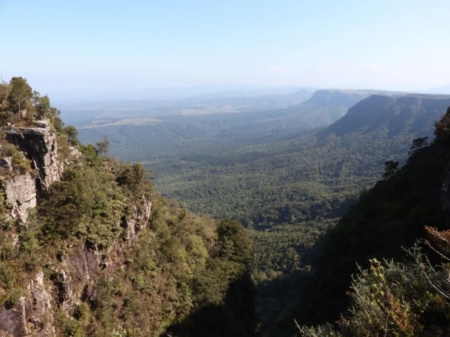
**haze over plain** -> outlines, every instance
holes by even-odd
[[[3,0],[0,4],[0,20],[4,28],[0,35],[8,51],[0,54],[0,74],[5,81],[14,76],[23,76],[44,94],[49,94],[54,101],[71,100],[178,98],[220,91],[299,87],[373,89],[424,92],[450,92],[450,65],[447,60],[450,48],[446,42],[450,24],[446,16],[450,9],[449,1],[289,1],[183,1],[169,2],[134,0],[125,2],[117,1],[88,1],[64,2],[53,0],[34,1],[28,0],[21,1]]]

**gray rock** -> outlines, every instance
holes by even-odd
[[[56,336],[52,306],[52,298],[50,294],[47,290],[44,283],[44,273],[40,270],[33,280],[28,284],[26,292],[12,308],[0,307],[0,337],[6,336],[23,337],[21,336],[44,337],[51,337]]]
[[[9,141],[18,147],[32,163],[33,168],[37,174],[36,177],[28,173],[16,176],[10,179],[5,179],[3,184],[5,189],[7,200],[12,207],[11,212],[11,217],[25,222],[28,216],[27,208],[36,206],[36,200],[42,192],[47,191],[53,183],[61,179],[64,168],[64,163],[58,159],[58,154],[56,136],[50,129],[50,124],[48,120],[41,120],[34,123],[34,127],[13,127],[5,132]],[[0,158],[0,167],[12,172],[11,158]]]
[[[134,202],[128,201],[131,212],[123,216],[120,224],[123,229],[123,235],[118,235],[112,244],[105,251],[99,250],[97,246],[80,245],[71,249],[68,255],[63,254],[58,258],[60,262],[48,266],[53,272],[51,277],[46,278],[43,272],[39,271],[31,281],[29,281],[22,297],[11,307],[0,307],[0,337],[12,336],[17,337],[34,336],[32,337],[56,336],[55,319],[54,314],[57,306],[59,312],[70,317],[81,301],[95,297],[98,290],[95,286],[95,281],[102,275],[112,275],[123,267],[124,253],[124,248],[136,240],[140,231],[147,225],[151,213],[152,202],[143,196]],[[2,183],[7,201],[11,207],[11,216],[16,220],[26,221],[28,214],[28,208],[35,207],[40,193],[49,189],[52,184],[61,179],[64,165],[58,158],[56,135],[52,133],[48,124],[40,120],[34,127],[20,128],[12,128],[6,131],[8,140],[14,144],[32,161],[34,172],[10,177],[7,174]],[[10,158],[2,158],[0,162],[0,167],[12,167]],[[70,154],[78,159],[82,154],[74,147]]]
[[[142,203],[139,208],[136,204],[133,207],[133,211],[131,216],[123,216],[120,225],[124,230],[124,240],[133,240],[137,237],[137,233],[145,227],[150,216],[151,212],[152,203],[144,197],[142,197]]]
[[[28,174],[19,175],[12,178],[4,183],[5,192],[7,201],[11,206],[11,215],[13,218],[26,222],[28,215],[28,208],[32,207],[36,207],[37,194],[36,191],[36,179],[32,175],[28,173]]]
[[[19,148],[33,163],[34,168],[37,169],[40,181],[39,186],[43,190],[47,190],[53,182],[60,180],[64,169],[64,163],[58,160],[58,153],[56,135],[51,131],[48,120],[42,120],[34,123],[37,125],[46,127],[30,127],[14,128],[6,131],[8,140]]]

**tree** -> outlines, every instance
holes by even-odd
[[[36,91],[33,91],[33,95],[32,100],[33,106],[36,111],[37,115],[42,118],[46,116],[50,113],[51,113],[52,108],[51,106],[49,97],[47,95],[43,96],[40,96],[40,93]]]
[[[10,82],[11,88],[10,93],[8,97],[9,102],[14,112],[20,115],[22,111],[26,108],[28,102],[28,105],[33,96],[33,92],[26,79],[19,77],[13,77]]]
[[[435,132],[436,140],[443,144],[447,145],[449,141],[450,137],[450,106],[447,110],[446,114],[443,116],[441,120],[436,122],[435,125]]]
[[[0,109],[4,109],[8,106],[8,102],[7,100],[10,94],[11,90],[11,85],[7,83],[2,80],[0,83]]]
[[[68,137],[68,141],[73,145],[77,145],[79,143],[78,136],[78,132],[76,128],[72,126],[68,126],[64,128],[64,131]]]
[[[424,136],[426,137],[421,137],[414,139],[410,148],[410,150],[408,153],[409,157],[410,156],[417,150],[420,149],[429,145],[428,140],[428,136]]]
[[[105,155],[108,153],[109,149],[110,142],[108,136],[105,135],[102,141],[96,143],[96,148],[100,156],[101,155]]]
[[[221,257],[231,261],[242,263],[244,266],[251,262],[253,249],[252,243],[241,224],[237,221],[229,219],[224,219],[219,223],[217,231],[218,235],[218,241],[221,247],[220,254]]]
[[[385,163],[383,177],[383,179],[387,180],[388,179],[392,177],[398,170],[399,162],[395,162],[391,160],[390,160],[386,162]]]

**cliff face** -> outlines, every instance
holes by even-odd
[[[19,336],[29,336],[38,337],[55,336],[56,330],[54,324],[54,319],[52,307],[52,296],[46,288],[44,282],[44,273],[41,271],[36,274],[35,279],[28,284],[27,290],[27,294],[21,297],[17,303],[12,308],[0,307],[0,337]]]
[[[46,273],[39,269],[25,286],[18,300],[11,305],[0,307],[0,337],[12,336],[16,337],[31,336],[36,337],[57,336],[56,322],[57,318],[56,314],[66,316],[70,320],[79,306],[84,301],[88,301],[96,296],[98,291],[96,284],[99,278],[114,274],[124,266],[123,249],[138,239],[139,232],[147,226],[153,204],[145,195],[133,201],[127,200],[128,205],[127,212],[118,218],[117,228],[122,228],[122,232],[118,232],[114,241],[106,248],[101,249],[94,245],[81,244],[68,248],[68,253],[58,257],[58,261],[48,262],[45,267]],[[38,170],[38,174],[24,174],[13,177],[5,183],[5,190],[9,203],[15,203],[12,208],[11,214],[14,218],[25,221],[27,216],[26,208],[36,206],[36,197],[40,192],[40,188],[44,190],[49,188],[52,182],[59,180],[62,172],[62,166],[56,158],[56,143],[47,130],[31,130],[23,133],[15,131],[8,134],[16,140],[21,149],[28,149],[27,158],[33,158],[33,163]],[[36,146],[32,141],[38,142],[42,148],[36,148],[36,153],[31,146]]]
[[[12,336],[16,337],[29,336],[42,337],[56,335],[55,322],[55,309],[61,312],[73,314],[82,297],[86,298],[95,294],[95,282],[99,276],[108,273],[113,273],[122,264],[114,262],[121,261],[121,252],[124,247],[137,239],[138,232],[144,228],[148,222],[150,216],[152,203],[144,195],[137,203],[130,203],[131,210],[121,217],[118,226],[122,227],[124,233],[118,236],[112,245],[105,250],[100,251],[97,247],[89,247],[82,245],[71,250],[70,254],[60,257],[60,263],[56,266],[50,266],[51,275],[45,275],[41,269],[31,279],[17,302],[12,305],[0,307],[0,337]],[[65,164],[58,156],[58,146],[55,133],[51,129],[48,121],[44,120],[36,122],[30,127],[10,127],[5,130],[8,142],[15,145],[31,163],[32,172],[20,174],[13,169],[12,157],[1,158],[0,167],[7,173],[2,180],[2,185],[7,203],[10,207],[10,217],[25,224],[28,217],[28,209],[36,207],[40,195],[48,190],[54,182],[61,180]],[[72,147],[70,155],[74,157],[80,156],[78,150]]]
[[[95,296],[96,292],[95,282],[102,276],[112,275],[123,266],[123,249],[137,239],[138,232],[146,226],[150,216],[152,203],[145,199],[135,206],[131,215],[122,217],[122,225],[126,224],[125,235],[118,237],[112,245],[105,251],[101,251],[95,247],[89,247],[82,245],[73,249],[70,255],[60,257],[61,263],[56,266],[50,267],[52,271],[50,275],[46,275],[41,271],[37,272],[33,280],[28,283],[25,292],[12,307],[0,307],[0,337],[12,336],[17,337],[49,337],[56,336],[55,321],[55,309],[64,314],[71,315],[81,303]]]
[[[16,146],[32,163],[33,173],[29,173],[18,175],[4,181],[4,187],[7,200],[11,207],[11,211],[10,215],[15,219],[26,221],[28,214],[27,209],[36,206],[36,201],[39,194],[49,189],[52,183],[60,180],[64,169],[64,163],[58,159],[58,151],[56,137],[55,133],[51,131],[48,120],[43,120],[34,123],[33,127],[12,127],[6,130],[5,129],[8,141]],[[2,167],[12,172],[11,158],[2,158]]]
[[[31,174],[27,173],[12,178],[5,183],[5,192],[7,200],[11,206],[11,211],[10,215],[14,218],[22,221],[26,221],[28,214],[28,208],[32,208],[36,207],[37,195],[36,183],[36,179]]]

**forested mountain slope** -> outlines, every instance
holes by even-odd
[[[422,140],[416,141],[406,164],[400,169],[388,162],[383,179],[372,188],[361,195],[358,201],[325,237],[321,255],[313,264],[314,274],[309,284],[302,289],[303,296],[296,317],[304,323],[315,324],[326,321],[333,322],[339,319],[336,331],[325,325],[316,329],[302,328],[303,336],[448,336],[450,329],[449,320],[450,310],[448,273],[449,233],[448,229],[450,138],[449,133],[450,107],[445,115],[436,125],[436,138],[429,146]],[[417,240],[422,249],[410,248]],[[368,270],[358,272],[357,265]],[[447,231],[441,233],[427,226]],[[358,274],[351,283],[353,272]],[[343,311],[351,305],[351,311]],[[346,293],[351,284],[351,291]],[[397,262],[389,262],[392,258]]]
[[[325,130],[322,135],[333,133],[338,136],[343,136],[357,130],[361,133],[369,133],[382,127],[388,130],[390,137],[401,134],[411,133],[422,136],[427,136],[432,137],[434,128],[434,122],[439,119],[446,104],[450,102],[450,96],[428,95],[412,95],[390,96],[372,95],[350,108],[345,116]]]

